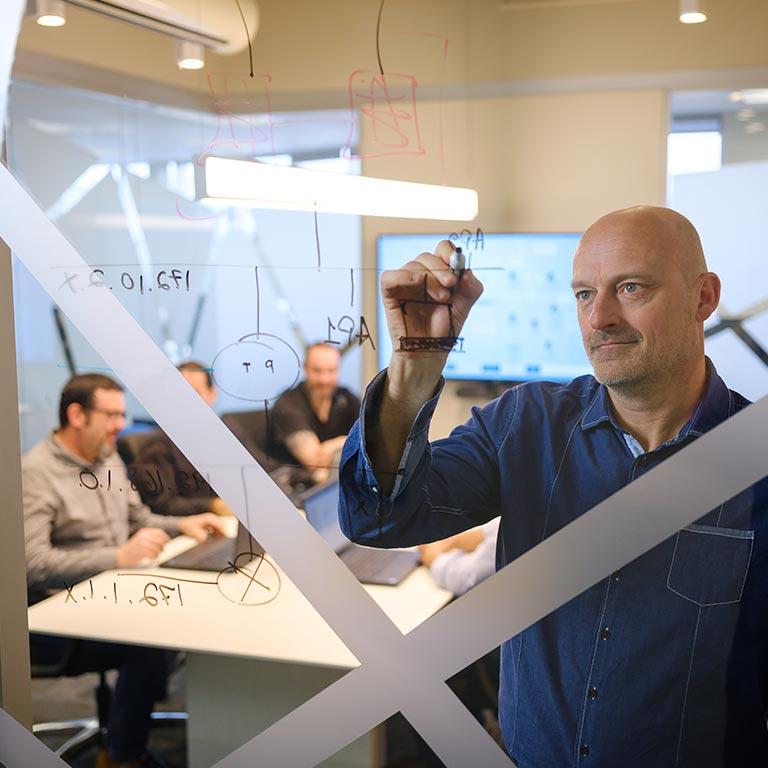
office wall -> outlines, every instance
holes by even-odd
[[[722,153],[722,163],[727,164],[760,161],[768,159],[768,132],[766,122],[767,112],[761,111],[757,113],[756,120],[763,123],[764,130],[750,134],[746,129],[747,123],[738,119],[735,113],[724,115],[722,123],[723,144]]]
[[[720,311],[725,316],[745,317],[741,327],[762,350],[768,348],[768,315],[765,310],[768,299],[764,281],[755,277],[764,273],[766,259],[764,249],[768,205],[764,191],[768,182],[768,163],[764,159],[756,162],[742,162],[724,165],[719,171],[676,176],[670,204],[691,219],[700,233],[709,269],[717,273],[723,282]],[[768,394],[768,368],[743,340],[730,329],[722,329],[707,340],[706,351],[729,386],[751,400],[756,400]],[[718,324],[713,320],[709,325],[713,327]]]
[[[366,175],[432,182],[474,187],[480,194],[480,214],[474,225],[489,231],[581,231],[602,214],[614,209],[641,203],[664,204],[667,115],[666,95],[660,91],[554,95],[455,102],[442,107],[442,134],[439,103],[417,105],[425,154],[415,157],[365,158],[362,169]],[[365,264],[374,267],[376,236],[386,232],[444,232],[449,235],[450,223],[366,218],[363,225],[363,251]],[[449,385],[433,423],[432,437],[442,436],[467,416],[474,399],[456,397],[456,385]],[[362,154],[375,151],[370,121],[361,120]],[[375,285],[369,280],[366,306],[375,306]],[[375,356],[368,354],[365,370],[368,378],[375,370]]]

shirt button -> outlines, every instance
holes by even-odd
[[[620,581],[623,575],[621,569],[619,569],[612,574],[612,579],[615,583],[616,582]]]
[[[601,636],[602,640],[606,640],[611,637],[611,633],[610,628],[606,627],[602,629]]]
[[[595,687],[591,687],[588,692],[588,695],[589,699],[594,700],[598,697],[598,691]]]
[[[582,745],[580,749],[580,755],[583,757],[587,757],[590,753],[590,749],[588,745]]]

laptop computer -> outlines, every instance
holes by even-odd
[[[370,548],[352,543],[344,535],[339,525],[338,514],[339,484],[337,480],[307,493],[304,499],[304,508],[308,521],[338,555],[361,583],[396,586],[419,565],[419,553],[414,551],[392,550]]]
[[[222,571],[230,567],[229,563],[235,563],[237,558],[237,565],[245,565],[244,552],[251,555],[248,561],[264,554],[264,550],[239,521],[236,538],[222,537],[211,537],[175,557],[160,564],[161,567],[209,571]]]

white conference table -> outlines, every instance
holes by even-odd
[[[359,664],[357,660],[285,574],[267,557],[258,574],[264,585],[274,591],[280,577],[279,595],[269,603],[250,606],[228,600],[216,584],[216,573],[149,567],[133,569],[132,576],[110,570],[41,602],[28,609],[30,632],[183,650],[187,652],[188,759],[190,768],[207,768]],[[367,591],[404,634],[415,627],[450,601],[451,593],[437,586],[425,568],[420,566],[397,587],[365,585]],[[375,729],[325,761],[322,766],[353,768],[378,765],[382,746]],[[222,590],[239,601],[244,577],[239,574],[225,574],[221,583]],[[162,560],[171,557],[195,543],[182,535],[172,540],[164,551]],[[266,599],[268,592],[261,589],[246,599]],[[174,579],[202,580],[214,583],[181,582]]]

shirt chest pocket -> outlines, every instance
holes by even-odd
[[[741,597],[751,557],[754,535],[754,531],[750,530],[705,526],[693,524],[681,530],[677,535],[666,586],[675,593],[699,606],[712,606],[738,602]]]

